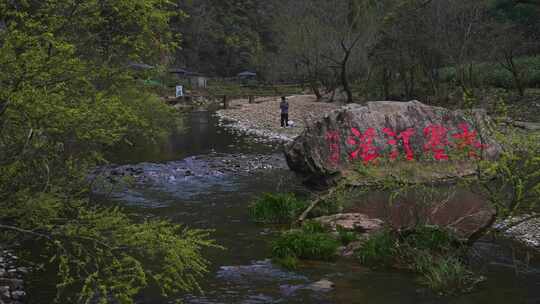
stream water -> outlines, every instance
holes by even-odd
[[[148,216],[162,216],[194,228],[213,229],[212,237],[227,250],[209,250],[203,254],[212,262],[210,272],[201,283],[204,294],[184,295],[179,299],[186,303],[243,303],[247,304],[268,303],[366,303],[374,304],[463,303],[505,304],[510,303],[540,303],[540,268],[533,263],[525,272],[517,276],[509,246],[484,241],[477,245],[478,251],[488,260],[484,269],[488,278],[477,291],[456,297],[439,297],[422,288],[416,281],[417,277],[411,273],[392,271],[371,271],[351,261],[341,261],[330,263],[305,262],[297,272],[285,271],[269,263],[269,242],[277,233],[276,229],[253,224],[248,220],[247,207],[252,199],[263,192],[274,191],[306,192],[300,182],[286,167],[278,146],[255,143],[248,138],[234,134],[219,126],[211,111],[193,111],[185,120],[186,129],[174,134],[167,145],[131,153],[123,152],[119,163],[136,164],[136,170],[150,172],[150,182],[140,184],[115,194],[114,200],[136,212]],[[137,300],[141,303],[172,303],[175,299],[164,299],[150,289]],[[329,291],[317,291],[309,288],[309,284],[326,278],[335,284],[335,288]],[[268,160],[273,165],[260,167],[252,172],[244,170],[245,162],[255,163],[262,158]],[[237,160],[245,158],[244,165],[237,165],[237,170],[224,170],[219,164]]]

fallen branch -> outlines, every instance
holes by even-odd
[[[13,226],[0,224],[0,230],[9,230],[14,231],[19,233],[31,235],[38,238],[43,238],[52,241],[52,237],[48,235],[41,233],[36,232],[31,230],[24,229]]]
[[[311,202],[310,206],[301,214],[297,221],[299,224],[303,223],[306,218],[312,210],[314,208],[322,201],[326,200],[327,198],[331,196],[335,193],[337,188],[332,188],[325,194],[321,196],[320,196]]]

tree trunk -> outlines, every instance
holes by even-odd
[[[348,79],[347,70],[347,65],[350,55],[350,50],[346,50],[345,56],[341,64],[341,80],[343,88],[347,96],[347,103],[353,103],[353,98],[352,91],[351,91]]]
[[[318,84],[312,83],[310,85],[311,89],[315,95],[317,99],[318,100],[322,99],[322,94],[321,94],[319,89],[317,85]]]
[[[511,72],[515,86],[520,96],[524,96],[525,94],[525,90],[521,76],[518,68],[515,63],[513,56],[508,56],[504,59],[506,59],[508,70]]]
[[[383,95],[386,97],[383,99],[388,100],[390,96],[390,84],[391,78],[390,80],[391,74],[391,70],[390,72],[387,68],[383,68],[382,75],[383,73],[382,77]]]
[[[223,107],[224,109],[228,109],[228,100],[227,95],[223,95]]]

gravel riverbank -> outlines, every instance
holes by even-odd
[[[540,217],[535,217],[532,215],[523,215],[525,216],[516,217],[506,220],[498,224],[496,228],[501,230],[504,235],[523,244],[528,247],[540,251]]]
[[[253,104],[249,104],[247,99],[232,100],[229,109],[218,110],[216,114],[220,120],[222,125],[226,127],[245,134],[266,139],[270,141],[289,142],[293,140],[301,133],[308,122],[320,119],[328,113],[341,107],[341,104],[335,103],[317,102],[315,96],[311,95],[297,95],[288,97],[290,107],[289,114],[289,121],[292,122],[292,126],[288,128],[280,128],[280,97],[262,98],[257,98]]]
[[[9,251],[0,249],[0,304],[21,304],[26,296],[26,294],[23,288],[23,276],[28,273],[28,269],[24,267],[18,267],[17,264],[18,258]]]

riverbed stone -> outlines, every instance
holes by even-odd
[[[14,300],[22,300],[26,295],[26,293],[24,291],[19,290],[11,292],[11,295]]]
[[[495,158],[500,154],[501,148],[500,144],[494,140],[493,131],[494,127],[492,122],[484,110],[473,110],[469,112],[449,110],[445,108],[426,105],[418,101],[403,102],[386,101],[368,102],[365,106],[357,104],[348,105],[328,114],[323,118],[308,124],[302,134],[284,148],[288,165],[294,171],[309,180],[315,182],[323,182],[347,175],[346,173],[355,170],[359,163],[359,159],[352,159],[353,152],[361,153],[362,145],[367,143],[361,139],[370,128],[375,132],[371,145],[383,158],[389,158],[388,154],[391,147],[388,143],[390,139],[383,130],[387,129],[398,134],[408,130],[413,130],[410,140],[410,146],[414,153],[414,159],[424,161],[432,160],[423,149],[431,144],[429,137],[424,134],[424,129],[431,126],[440,126],[449,131],[447,137],[451,140],[451,135],[463,131],[462,126],[467,125],[470,131],[478,131],[477,142],[482,145],[482,151],[477,152],[487,158]],[[401,140],[396,139],[400,155],[403,159],[405,154]]]
[[[23,284],[23,280],[19,279],[7,278],[0,278],[0,284],[10,286],[11,289],[17,290],[22,288]]]
[[[6,294],[4,293],[9,292],[10,288],[9,286],[0,286],[0,294]]]
[[[328,292],[334,289],[335,285],[334,283],[326,279],[321,279],[323,280],[320,280],[311,284],[307,285],[305,289],[311,290],[317,292]]]
[[[371,218],[364,214],[358,213],[344,213],[342,214],[338,214],[316,218],[313,220],[318,222],[325,226],[330,227],[333,231],[337,231],[338,227],[348,230],[356,231],[362,233],[369,233],[381,230],[384,225],[384,221],[375,218]]]

